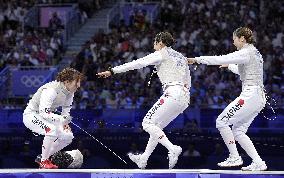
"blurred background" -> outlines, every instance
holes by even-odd
[[[147,111],[162,94],[161,85],[155,75],[150,86],[146,86],[152,70],[151,67],[116,75],[107,79],[99,79],[94,75],[99,71],[137,59],[153,52],[153,39],[156,33],[163,31],[170,31],[177,41],[173,48],[189,57],[204,55],[217,55],[226,54],[235,50],[232,44],[232,32],[240,26],[248,26],[253,30],[256,38],[256,46],[264,57],[264,70],[265,88],[270,98],[266,107],[253,122],[248,132],[260,154],[267,163],[269,170],[284,170],[284,165],[279,163],[284,162],[284,91],[283,75],[284,71],[284,34],[284,1],[274,0],[174,0],[152,1],[84,0],[0,0],[0,164],[0,168],[35,168],[39,166],[33,161],[37,155],[41,153],[42,136],[33,135],[22,123],[22,112],[33,93],[43,84],[53,80],[57,73],[65,67],[70,66],[84,73],[88,77],[76,95],[72,112],[75,122],[99,139],[130,163],[125,165],[100,145],[75,127],[71,126],[75,136],[72,144],[64,150],[78,149],[84,154],[85,162],[82,168],[137,168],[125,155],[129,152],[142,153],[150,136],[141,129],[141,122]],[[215,119],[227,105],[241,93],[241,84],[237,75],[216,66],[209,66],[199,65],[195,71],[190,65],[192,78],[191,97],[191,106],[164,130],[171,141],[182,146],[184,150],[176,168],[187,169],[203,168],[218,169],[216,163],[227,157],[228,152],[215,126]],[[168,168],[166,149],[158,145],[149,160],[148,168]],[[246,165],[251,161],[239,146]],[[271,107],[275,110],[274,114]]]

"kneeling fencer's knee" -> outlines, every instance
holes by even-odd
[[[71,144],[73,139],[74,138],[68,137],[70,138],[60,139],[59,137],[59,142],[60,142],[63,148]]]
[[[70,132],[67,136],[67,140],[71,141],[69,142],[71,143],[74,138],[74,136],[72,132]]]
[[[74,138],[74,136],[72,132],[66,132],[60,136],[60,140],[65,140],[63,141],[67,142],[71,143]]]
[[[64,142],[66,146],[71,144],[73,139],[68,139],[70,140],[64,140]]]
[[[60,146],[60,150],[71,144],[74,137],[72,132],[68,132],[68,134],[60,135],[60,137],[58,137],[58,141]]]

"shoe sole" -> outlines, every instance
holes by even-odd
[[[59,169],[57,168],[44,168],[40,167],[39,169]]]
[[[40,166],[39,169],[60,169],[57,167],[48,168],[42,167]]]
[[[243,164],[242,162],[242,164],[230,166],[223,166],[217,165],[220,167],[236,167],[244,165]]]
[[[263,170],[245,170],[241,169],[241,171],[267,171],[268,168],[267,168]]]

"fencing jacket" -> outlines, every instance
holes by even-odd
[[[61,119],[62,117],[61,115],[69,115],[72,105],[74,95],[75,94],[68,91],[62,82],[52,81],[40,87],[30,100],[24,112],[24,114],[33,113],[37,113],[46,119]],[[58,107],[62,107],[62,112],[60,116],[59,114],[51,113],[56,110]]]
[[[263,87],[263,60],[262,56],[258,50],[251,44],[245,44],[241,49],[232,53],[230,53],[226,55],[218,56],[203,56],[197,57],[195,58],[198,64],[199,63],[210,65],[218,65],[229,64],[229,70],[230,70],[235,73],[240,75],[240,78],[242,82],[243,87],[246,86],[259,86]]]
[[[191,83],[191,78],[189,68],[187,63],[187,59],[180,53],[176,51],[169,47],[165,47],[160,50],[143,57],[131,62],[115,67],[112,69],[114,73],[120,73],[136,69],[138,69],[151,65],[155,65],[155,66],[157,70],[157,74],[160,80],[163,85],[166,85],[170,83],[177,83],[186,84],[189,88]]]

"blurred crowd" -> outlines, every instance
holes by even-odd
[[[58,19],[57,14],[54,14],[50,21],[50,26],[47,28],[24,28],[24,22],[25,24],[24,18],[26,14],[30,7],[34,5],[36,1],[15,1],[4,1],[1,3],[0,16],[0,59],[0,68],[3,68],[8,65],[11,66],[36,66],[53,65],[57,63],[61,56],[63,51],[62,36],[62,30],[63,28],[60,20],[55,21],[56,17]]]
[[[198,0],[189,1],[183,0],[162,0],[158,18],[151,24],[146,10],[134,10],[130,15],[130,26],[123,20],[115,24],[111,24],[111,30],[108,34],[100,31],[82,46],[82,50],[78,54],[74,54],[71,66],[85,73],[87,77],[87,81],[77,94],[74,104],[74,108],[83,109],[124,108],[150,108],[162,93],[161,86],[156,75],[152,77],[150,87],[148,83],[153,67],[146,68],[117,75],[107,79],[98,79],[95,74],[100,71],[106,70],[109,66],[116,66],[142,57],[153,52],[153,39],[159,31],[170,31],[176,39],[176,44],[172,47],[188,57],[207,55],[219,55],[226,54],[235,50],[232,44],[232,31],[241,26],[248,26],[254,31],[256,39],[256,46],[264,57],[264,71],[265,87],[268,95],[276,101],[267,100],[275,107],[284,107],[283,65],[284,55],[283,49],[284,39],[283,31],[284,27],[284,2],[275,0],[270,1],[242,0],[244,1]],[[73,0],[30,0],[16,1],[0,0],[1,4],[0,11],[0,70],[7,66],[41,66],[57,64],[64,52],[64,47],[62,34],[65,26],[55,12],[50,20],[48,28],[24,28],[24,17],[30,7],[38,3],[58,3],[73,2]],[[225,69],[221,69],[217,66],[209,66],[199,65],[190,67],[192,76],[191,99],[191,107],[223,108],[241,93],[241,83],[238,76]],[[88,1],[80,0],[78,4],[81,21],[85,22],[95,11],[100,9],[103,2],[99,0]]]
[[[173,48],[181,52],[187,57],[191,57],[203,55],[222,55],[236,50],[232,44],[232,32],[237,28],[241,26],[248,26],[255,32],[256,42],[256,46],[262,54],[264,59],[265,81],[265,87],[268,95],[276,101],[276,104],[270,99],[274,106],[283,107],[284,102],[283,69],[284,62],[283,61],[284,53],[283,49],[284,39],[283,35],[284,23],[284,2],[275,0],[269,1],[243,0],[245,1],[226,1],[216,0],[212,1],[200,0],[187,1],[177,0],[163,0],[161,5],[159,18],[152,24],[149,23],[149,19],[137,18],[133,17],[133,23],[128,27],[122,19],[118,25],[112,26],[111,33],[106,33],[100,32],[96,34],[83,46],[79,54],[75,55],[71,66],[85,73],[87,77],[87,81],[80,91],[74,104],[74,108],[86,109],[101,108],[130,108],[151,107],[161,94],[161,86],[156,76],[153,77],[150,86],[148,86],[149,77],[153,69],[151,67],[116,75],[107,79],[98,79],[95,75],[96,72],[105,70],[110,66],[116,66],[139,58],[153,52],[153,39],[156,33],[164,30],[169,31],[173,34],[177,42]],[[198,65],[195,71],[195,66],[190,66],[192,75],[191,102],[192,107],[200,107],[223,108],[240,94],[241,90],[241,83],[237,75],[230,72],[225,69],[221,69],[217,66],[210,66]],[[146,16],[145,12],[140,14]]]
[[[78,3],[78,15],[82,24],[85,22],[87,18],[91,16],[96,10],[100,9],[100,0],[88,1],[86,2],[82,0],[78,1],[72,0],[25,0],[21,1],[13,0],[0,0],[1,5],[0,8],[0,70],[7,66],[36,66],[57,65],[64,53],[63,35],[65,26],[56,12],[52,14],[48,28],[34,28],[25,26],[25,17],[29,9],[37,4],[46,4],[69,3]]]

